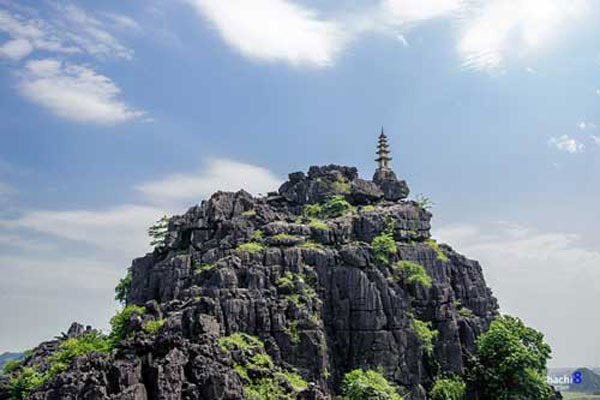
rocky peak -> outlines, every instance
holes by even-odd
[[[399,386],[406,399],[423,400],[435,377],[445,373],[462,374],[477,337],[488,328],[498,309],[478,263],[431,239],[430,228],[431,213],[413,201],[406,200],[409,188],[388,169],[378,169],[372,181],[360,179],[356,168],[330,165],[292,173],[277,193],[257,198],[246,192],[218,192],[184,214],[171,217],[164,242],[152,252],[133,261],[126,302],[129,306],[143,306],[143,315],[131,317],[124,340],[110,354],[84,359],[34,390],[31,399],[85,398],[92,399],[245,399],[268,379],[285,398],[330,399],[339,394],[343,375],[356,368],[382,369],[386,377]],[[154,321],[163,321],[155,332],[145,327]],[[69,331],[78,336],[84,327],[76,326]],[[296,373],[304,384],[292,385]],[[423,328],[431,331],[429,339],[422,335]]]

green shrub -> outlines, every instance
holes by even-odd
[[[344,400],[401,400],[402,398],[398,393],[396,387],[387,380],[383,375],[381,371],[377,372],[372,370],[365,371],[357,369],[345,374],[342,386],[342,391]]]
[[[434,346],[434,342],[438,335],[438,331],[433,329],[431,322],[426,322],[416,319],[412,319],[412,325],[421,343],[424,346],[425,352],[429,357],[433,354]]]
[[[237,247],[237,250],[246,251],[247,251],[252,254],[265,249],[267,247],[266,246],[260,243],[254,242],[248,242],[242,244]]]
[[[227,336],[223,336],[218,339],[218,344],[222,349],[231,351],[237,348],[244,351],[249,350],[256,350],[263,349],[264,345],[259,339],[255,337],[242,332],[237,332]]]
[[[271,358],[267,353],[257,352],[250,357],[247,366],[249,368],[260,370],[269,370],[274,368],[274,364]]]
[[[128,269],[126,276],[121,279],[118,284],[115,288],[115,300],[116,300],[122,303],[125,303],[128,293],[130,289],[132,280],[132,276],[131,269]]]
[[[419,207],[420,207],[425,210],[430,210],[434,204],[430,199],[422,194],[418,194],[416,201]]]
[[[11,378],[8,385],[9,392],[12,400],[20,400],[27,399],[33,390],[44,384],[46,379],[44,377],[41,373],[30,367],[24,367],[20,373],[15,377]]]
[[[244,386],[244,390],[247,400],[290,400],[293,398],[287,394],[284,387],[278,382],[269,378],[262,378]]]
[[[432,389],[430,393],[430,400],[463,400],[465,396],[466,385],[462,379],[458,376],[452,376],[454,377],[442,378],[437,378]]]
[[[299,322],[297,321],[290,321],[285,329],[286,334],[290,337],[290,340],[292,344],[299,344],[300,342],[300,335],[298,330],[298,326]]]
[[[194,264],[195,268],[194,273],[197,275],[201,275],[203,272],[211,270],[215,267],[215,264],[213,263],[201,263],[199,264]]]
[[[308,216],[309,217],[319,217],[323,212],[323,208],[320,204],[314,203],[316,204],[311,204],[305,205],[304,210],[304,215]]]
[[[3,373],[6,375],[10,374],[21,366],[21,361],[19,360],[11,360],[7,362],[6,362],[3,367]]]
[[[525,325],[520,319],[509,316],[499,316],[492,323],[488,331],[480,336],[477,341],[477,354],[472,375],[472,379],[479,387],[484,398],[497,399],[526,399],[547,400],[555,398],[552,387],[547,383],[545,378],[547,361],[550,357],[551,349],[549,345],[544,342],[543,334]]]
[[[263,239],[264,237],[264,231],[260,229],[258,229],[254,231],[250,237],[251,241],[257,242]]]
[[[438,244],[435,240],[429,238],[426,242],[429,247],[433,249],[436,253],[437,255],[437,259],[443,262],[445,262],[449,261],[448,257],[446,255],[440,248]]]
[[[111,347],[111,343],[107,337],[96,331],[93,331],[80,336],[67,339],[60,344],[59,349],[48,358],[50,365],[46,373],[48,379],[62,372],[66,371],[71,364],[76,358],[92,353],[106,353],[110,351]]]
[[[127,331],[127,326],[130,318],[132,314],[144,315],[145,310],[143,307],[137,306],[132,304],[126,307],[122,310],[113,316],[110,321],[111,328],[111,332],[109,335],[109,340],[111,348],[117,347],[125,338]]]
[[[288,271],[283,275],[277,279],[276,285],[281,288],[289,291],[293,291],[296,287],[294,274],[293,274],[289,271]]]
[[[152,335],[157,335],[160,330],[165,323],[167,321],[164,319],[160,319],[158,320],[154,320],[146,322],[146,323],[143,327],[144,332],[145,332]]]
[[[300,238],[298,236],[285,233],[281,233],[274,235],[273,238],[278,241],[284,241],[298,239]]]
[[[330,229],[327,223],[324,221],[320,219],[316,218],[310,218],[309,222],[309,226],[310,226],[317,229],[328,230]]]
[[[350,183],[346,180],[348,179],[343,179],[333,182],[332,188],[335,192],[339,193],[343,193],[347,194],[351,192],[351,188]]]
[[[243,216],[252,216],[256,215],[256,211],[254,210],[247,210],[249,211],[245,211],[240,214]]]
[[[276,375],[285,377],[284,378],[288,381],[295,391],[300,392],[304,390],[308,387],[308,383],[304,380],[300,374],[294,372],[286,371],[276,373]]]
[[[455,305],[457,309],[458,315],[464,318],[469,318],[475,316],[475,315],[472,310],[468,308],[463,306],[459,298],[455,300]]]
[[[427,288],[431,287],[432,281],[431,277],[427,273],[424,267],[414,262],[406,260],[402,260],[397,262],[393,265],[394,270],[399,270],[405,277],[406,282],[410,284],[417,283],[421,284],[423,287]]]
[[[299,248],[310,249],[314,249],[321,250],[325,248],[326,247],[321,244],[310,240],[297,245],[295,246]]]
[[[371,205],[366,205],[361,208],[361,211],[366,212],[371,212],[375,210],[375,206]]]
[[[165,215],[160,219],[153,225],[148,229],[148,234],[151,239],[150,245],[156,248],[161,247],[165,245],[165,240],[167,235],[169,222],[171,218]]]
[[[323,214],[328,217],[334,217],[332,218],[338,217],[345,214],[346,212],[351,211],[353,207],[345,200],[344,196],[340,195],[333,195],[323,206]]]
[[[389,264],[389,255],[397,253],[396,243],[393,236],[391,232],[386,231],[377,236],[372,240],[371,244],[371,248],[374,254],[375,258],[378,263],[385,264]]]

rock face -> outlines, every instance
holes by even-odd
[[[133,261],[127,303],[146,307],[141,321],[130,321],[132,334],[108,355],[90,355],[80,358],[65,371],[32,392],[32,399],[247,399],[242,377],[236,368],[244,354],[223,351],[217,339],[240,331],[259,338],[276,366],[259,373],[272,377],[274,367],[297,372],[310,384],[296,396],[303,399],[329,399],[339,394],[342,375],[356,368],[382,368],[386,376],[397,384],[407,399],[424,399],[435,375],[441,372],[462,373],[469,353],[474,350],[476,338],[486,330],[498,311],[497,302],[485,283],[480,265],[430,238],[430,213],[411,200],[407,202],[408,188],[391,173],[376,174],[373,181],[359,180],[356,168],[329,165],[291,174],[279,191],[258,199],[245,192],[218,192],[183,215],[171,218],[164,246]],[[334,195],[342,196],[354,206],[335,216],[305,216],[305,205],[327,202]],[[433,282],[430,287],[409,280],[396,267],[408,261],[422,265]],[[387,262],[380,261],[371,243],[385,231],[394,236],[395,250],[386,254]],[[414,329],[414,320],[428,321],[438,334],[429,353]],[[162,319],[166,321],[155,336],[141,331],[145,319]],[[80,335],[82,327],[75,327],[68,335]],[[50,352],[55,343],[41,345]],[[0,399],[8,397],[0,388]]]

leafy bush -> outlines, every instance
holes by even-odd
[[[435,240],[429,238],[426,242],[429,247],[433,249],[436,253],[437,255],[437,259],[443,262],[445,262],[449,261],[448,257],[446,255],[440,248],[438,244]]]
[[[46,374],[48,379],[67,370],[70,364],[77,358],[90,353],[106,353],[110,351],[111,346],[108,338],[95,330],[77,337],[67,339],[61,343],[58,351],[52,354],[49,358],[50,365]]]
[[[6,362],[3,367],[3,373],[6,375],[10,374],[21,366],[21,361],[19,360],[11,360],[7,362]]]
[[[383,375],[381,371],[377,372],[372,370],[365,371],[357,369],[345,374],[342,386],[343,398],[346,400],[401,400],[402,398],[398,393],[396,387],[387,380]]]
[[[317,217],[323,214],[323,208],[320,204],[316,203],[315,204],[311,204],[305,205],[304,210],[304,214],[309,217]]]
[[[151,239],[151,246],[154,246],[155,248],[164,246],[166,237],[168,230],[168,228],[170,217],[165,215],[160,219],[153,225],[148,229],[148,234]]]
[[[414,262],[406,260],[401,260],[394,264],[393,268],[400,271],[405,277],[407,283],[411,284],[414,283],[420,283],[423,287],[428,288],[432,285],[432,280],[427,273],[424,267]]]
[[[164,319],[160,319],[158,320],[154,320],[146,322],[146,323],[143,327],[144,332],[145,332],[152,335],[157,335],[159,331],[165,323],[167,321]]]
[[[328,217],[339,217],[347,212],[352,209],[352,206],[345,200],[344,196],[340,195],[333,195],[323,206],[323,214]]]
[[[300,335],[298,329],[298,321],[290,321],[285,329],[286,334],[290,337],[290,340],[292,344],[299,344],[300,342]]]
[[[288,271],[283,275],[277,279],[276,285],[280,288],[290,291],[294,290],[296,287],[294,274],[291,273],[293,272]]]
[[[370,212],[375,210],[375,206],[371,205],[366,205],[361,208],[361,211],[366,212]]]
[[[260,229],[256,229],[252,234],[250,237],[251,240],[256,242],[262,240],[264,237],[264,232]]]
[[[425,210],[430,210],[434,204],[430,199],[422,194],[418,194],[416,201],[419,207],[423,208]]]
[[[275,374],[284,377],[290,384],[294,389],[294,390],[298,392],[302,391],[308,387],[308,383],[304,380],[300,374],[294,372],[286,371],[280,372]]]
[[[438,331],[433,329],[431,322],[427,322],[416,319],[412,319],[412,324],[413,328],[425,350],[425,354],[429,356],[433,355],[434,346],[434,342],[438,335]]]
[[[125,303],[132,281],[132,276],[131,269],[128,269],[125,277],[120,280],[118,284],[115,288],[115,300],[116,300],[122,303]]]
[[[309,225],[309,226],[313,227],[317,229],[328,230],[330,229],[327,223],[324,221],[320,219],[316,218],[310,218]]]
[[[242,332],[237,332],[227,336],[223,336],[218,339],[219,346],[225,350],[229,350],[230,351],[236,348],[243,350],[254,350],[263,349],[264,345],[259,339],[255,337]]]
[[[30,367],[24,367],[20,373],[15,377],[11,378],[8,385],[9,392],[12,400],[18,400],[27,399],[32,391],[46,382],[43,374]]]
[[[308,249],[317,249],[321,250],[325,248],[326,247],[321,244],[313,241],[308,240],[310,241],[307,241],[297,245],[296,247]]]
[[[452,376],[454,377],[442,378],[437,378],[430,393],[430,400],[463,400],[465,396],[466,385],[462,379],[458,376]]]
[[[126,307],[122,310],[113,316],[110,321],[111,328],[111,332],[108,337],[110,344],[111,348],[117,347],[125,338],[127,331],[127,326],[130,318],[132,314],[144,315],[145,311],[144,307],[137,306],[132,304]]]
[[[246,251],[247,251],[252,254],[256,253],[257,252],[266,248],[266,246],[260,243],[254,242],[249,242],[241,244],[237,248],[237,250]]]
[[[375,259],[378,263],[385,264],[389,264],[389,255],[397,253],[396,243],[393,236],[392,232],[386,231],[377,236],[372,240],[371,244],[371,248],[374,254]]]
[[[554,398],[553,390],[545,378],[547,360],[550,358],[551,348],[544,341],[543,334],[525,325],[520,319],[509,316],[499,316],[492,323],[488,331],[480,336],[477,341],[478,352],[475,363],[472,379],[479,388],[485,398],[500,399],[525,399],[548,400]]]
[[[240,214],[243,216],[252,216],[256,215],[256,211],[254,210],[247,210],[249,211],[245,211]]]
[[[278,241],[284,241],[297,239],[300,237],[293,235],[284,233],[280,233],[275,235],[272,238]]]
[[[284,387],[278,382],[269,378],[262,378],[244,386],[244,390],[247,400],[290,400],[293,398],[286,393]]]

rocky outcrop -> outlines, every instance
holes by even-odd
[[[474,351],[476,338],[486,330],[498,311],[497,303],[485,281],[479,264],[430,239],[430,213],[411,200],[407,202],[408,188],[391,173],[376,174],[373,181],[359,180],[356,168],[329,165],[291,174],[279,191],[257,199],[246,192],[218,192],[183,215],[171,218],[164,245],[132,263],[127,303],[145,307],[145,315],[130,322],[130,336],[108,355],[91,354],[80,358],[65,371],[34,391],[32,399],[243,399],[245,382],[239,369],[248,355],[224,350],[217,340],[240,331],[259,338],[274,365],[250,373],[278,380],[279,370],[299,373],[309,384],[293,397],[308,399],[327,399],[339,393],[342,375],[356,368],[383,368],[385,375],[396,383],[408,399],[423,399],[435,375],[445,372],[463,373],[469,353]],[[305,213],[305,205],[326,203],[333,196],[343,196],[351,206],[334,214]],[[411,281],[398,267],[408,262],[421,265],[432,280],[430,286]],[[438,333],[430,353],[415,331],[414,320],[427,321]],[[385,263],[371,243],[385,232],[393,237],[393,249],[384,254]],[[145,320],[166,320],[158,332],[152,335],[141,329]],[[62,339],[42,346],[50,354]],[[80,326],[68,335],[82,335]],[[30,357],[25,364],[41,363]]]

